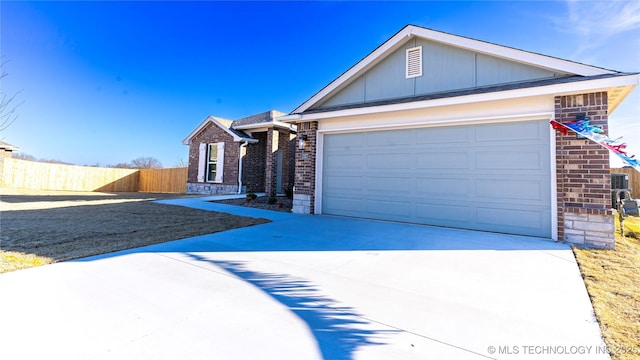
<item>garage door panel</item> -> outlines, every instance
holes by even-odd
[[[543,162],[539,151],[520,151],[516,152],[508,151],[505,148],[505,151],[483,151],[475,153],[475,165],[477,169],[506,169],[513,170],[517,169],[522,170],[540,170],[542,166]]]
[[[360,169],[364,168],[365,159],[365,155],[357,154],[350,154],[348,155],[328,155],[329,158],[327,162],[327,170],[338,169]]]
[[[458,144],[465,144],[469,142],[470,138],[470,131],[467,127],[458,126],[454,127],[444,127],[428,128],[416,129],[416,145],[427,144],[432,145],[439,144],[445,144],[449,145]]]
[[[479,227],[493,232],[495,228],[499,228],[509,230],[514,233],[525,235],[539,236],[539,228],[551,225],[546,221],[546,217],[551,213],[537,210],[519,210],[499,208],[483,207],[477,208],[477,219]]]
[[[330,192],[334,192],[338,193],[348,191],[358,191],[362,189],[364,184],[363,182],[364,180],[362,176],[332,176],[327,178],[327,184],[325,184],[325,190]]]
[[[358,198],[336,197],[329,197],[325,199],[324,205],[327,209],[329,213],[337,215],[364,214],[364,203],[362,199]]]
[[[396,147],[399,145],[408,145],[413,144],[415,140],[413,139],[414,135],[411,130],[393,130],[395,131],[375,132],[367,133],[367,144],[370,146],[378,146],[387,147],[389,146]]]
[[[550,134],[546,120],[535,121],[367,132],[355,134],[328,134],[324,136],[322,187],[322,213],[389,220],[545,237],[551,237],[551,197]],[[358,139],[358,147],[344,139]]]
[[[484,198],[497,199],[501,201],[508,200],[521,200],[544,201],[546,194],[540,181],[533,180],[495,179],[479,179],[476,183],[476,193],[478,198]]]
[[[465,197],[469,195],[470,181],[466,179],[452,178],[434,178],[418,177],[417,179],[415,188],[416,194],[422,197],[426,196],[430,198],[438,198],[455,199]]]
[[[469,164],[468,153],[464,152],[454,152],[456,151],[448,152],[437,151],[435,152],[420,152],[416,154],[416,169],[469,169]]]
[[[371,154],[366,156],[366,164],[368,169],[384,169],[385,171],[391,169],[402,169],[409,170],[412,166],[412,159],[409,153],[378,153],[376,154]]]
[[[368,217],[378,217],[375,215],[381,215],[384,219],[391,220],[401,221],[404,219],[411,218],[411,207],[407,206],[407,202],[397,201],[402,199],[388,200],[379,199],[375,200],[366,200],[366,208]]]
[[[520,143],[526,140],[539,140],[544,136],[548,136],[548,131],[546,122],[542,127],[539,122],[520,122],[518,123],[507,123],[487,124],[481,127],[476,128],[475,135],[475,140],[479,142],[494,142],[498,141],[503,142],[518,142]],[[543,135],[542,131],[543,129],[547,131],[547,135]]]
[[[366,144],[366,135],[363,133],[347,133],[343,134],[339,134],[325,139],[325,146],[335,151],[339,152],[347,148],[352,148],[364,147]]]
[[[460,227],[460,224],[471,222],[473,209],[469,206],[465,206],[465,204],[455,204],[450,202],[445,204],[441,203],[417,203],[415,206],[416,219],[420,220],[419,223],[432,224],[436,224],[442,226]]]
[[[377,177],[368,177],[364,180],[366,183],[366,189],[369,191],[379,192],[381,194],[395,195],[400,194],[404,195],[409,194],[413,191],[414,183],[413,179],[406,176],[400,177],[379,176]],[[388,184],[394,184],[391,186]]]

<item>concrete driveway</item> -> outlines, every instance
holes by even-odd
[[[606,350],[573,254],[568,246],[543,239],[327,216],[305,216],[256,210],[206,202],[203,198],[170,200],[165,203],[272,218],[272,223],[0,275],[0,359],[62,358],[67,359],[479,359],[607,359]]]

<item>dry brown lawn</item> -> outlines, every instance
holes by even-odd
[[[157,203],[150,200],[171,198],[178,195],[139,193],[115,193],[27,192],[6,194],[6,189],[0,198],[0,273],[56,262],[112,252],[264,223],[270,220],[258,219]]]
[[[603,250],[574,248],[574,252],[590,297],[606,343],[614,360],[640,359],[640,242],[637,238],[620,236],[619,228],[616,234],[616,250]],[[640,218],[627,218],[624,225],[626,229],[640,229]]]

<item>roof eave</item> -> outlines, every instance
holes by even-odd
[[[292,131],[296,131],[296,126],[285,122],[279,121],[280,118],[276,118],[279,120],[275,120],[268,122],[249,124],[236,126],[232,127],[237,130],[251,130],[277,127],[287,129]]]
[[[214,124],[225,131],[232,136],[235,142],[257,142],[259,140],[248,137],[243,137],[236,134],[227,127],[220,122],[213,116],[209,116],[197,127],[182,141],[183,145],[189,145],[192,143],[192,139],[199,133],[210,123]]]

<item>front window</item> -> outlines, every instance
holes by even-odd
[[[208,145],[207,154],[207,177],[206,181],[211,182],[216,181],[217,176],[218,160],[218,143],[213,143]]]

